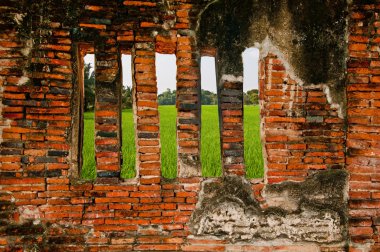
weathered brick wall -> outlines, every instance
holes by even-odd
[[[201,178],[200,146],[199,60],[201,50],[196,32],[200,12],[206,6],[197,1],[115,1],[111,3],[96,0],[76,1],[33,1],[25,5],[13,0],[5,0],[0,5],[0,175],[0,251],[7,251],[125,251],[174,250],[195,251],[347,251],[376,251],[378,239],[377,183],[376,170],[378,155],[376,90],[378,5],[355,2],[350,6],[347,87],[347,123],[343,103],[336,103],[336,95],[345,95],[333,89],[331,83],[305,83],[295,75],[286,57],[274,47],[262,54],[260,76],[260,96],[265,164],[265,178],[248,181],[244,177],[242,82],[237,73],[229,73],[223,62],[218,61],[220,87],[221,137],[224,177],[211,179]],[[161,176],[159,121],[155,67],[155,52],[177,54],[177,111],[178,179],[167,180]],[[97,181],[84,181],[79,178],[81,134],[81,75],[82,57],[85,52],[94,52],[96,59],[96,101],[95,112]],[[121,68],[120,58],[122,53],[132,54],[134,81],[133,89],[137,152],[136,179],[120,180],[120,110]],[[211,48],[217,57],[223,55],[220,48]],[[349,209],[345,208],[349,186]]]
[[[302,181],[309,175],[321,170],[338,169],[344,168],[345,158],[345,134],[343,108],[338,104],[333,104],[329,87],[325,85],[307,85],[307,83],[299,83],[290,76],[283,62],[276,55],[270,54],[265,59],[263,69],[265,78],[261,79],[263,91],[260,98],[263,105],[262,116],[267,162],[267,183],[276,183],[289,180],[296,181]]]
[[[350,229],[351,239],[356,248],[352,251],[379,251],[379,189],[379,140],[378,136],[379,130],[379,119],[378,115],[380,94],[378,86],[379,82],[379,21],[378,15],[380,8],[379,3],[363,3],[355,1],[350,12],[349,57],[347,65],[348,69],[347,84],[347,117],[348,123],[347,146],[347,169],[350,173],[349,190],[349,203]]]
[[[223,165],[224,174],[227,175],[245,176],[244,161],[244,140],[243,117],[243,83],[241,78],[239,79],[230,76],[223,79],[223,86],[221,91],[220,104],[221,114],[222,118],[221,122],[222,128],[221,132]]]

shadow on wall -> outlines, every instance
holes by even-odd
[[[204,47],[214,47],[218,49],[218,77],[227,74],[242,75],[242,63],[238,56],[248,47],[256,46],[267,38],[285,55],[289,57],[288,61],[294,69],[296,75],[308,84],[331,83],[337,87],[343,86],[344,82],[346,47],[346,26],[347,4],[345,0],[331,1],[288,0],[284,1],[231,0],[219,0],[210,5],[200,16],[200,24],[197,31],[199,46]]]

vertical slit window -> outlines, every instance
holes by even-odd
[[[176,100],[176,76],[177,72],[176,57],[174,54],[164,54],[156,53],[156,70],[158,93],[159,112],[160,124],[161,159],[162,176],[168,178],[175,178],[177,174],[177,157],[176,126],[176,106],[175,108]]]
[[[85,179],[92,179],[96,178],[95,146],[95,140],[94,136],[95,126],[94,117],[95,95],[95,73],[94,69],[95,63],[95,59],[94,54],[88,54],[84,57],[83,76],[83,108],[84,112],[83,117],[83,133],[82,158],[81,176]]]
[[[123,83],[122,88],[122,159],[121,178],[133,178],[135,175],[136,154],[135,135],[135,130],[133,114],[133,99],[132,90],[133,86],[132,77],[132,62],[131,55],[122,55],[122,79]]]
[[[259,93],[258,76],[259,72],[258,68],[259,58],[259,50],[255,48],[248,48],[242,53],[244,70],[244,84],[243,82],[244,100],[244,153],[246,169],[246,174],[248,178],[259,178],[263,177],[264,169],[260,125],[260,114]]]
[[[201,121],[201,154],[202,176],[207,177],[218,177],[222,175],[221,155],[220,136],[217,91],[215,58],[213,57],[205,56],[201,58],[201,102],[202,106]]]

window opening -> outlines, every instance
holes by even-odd
[[[84,111],[83,118],[83,133],[82,158],[83,161],[81,169],[81,174],[82,178],[88,179],[92,179],[96,178],[96,172],[95,149],[95,139],[94,135],[95,129],[94,115],[95,95],[95,73],[94,69],[95,63],[95,58],[94,54],[88,54],[84,56],[83,75],[83,107]]]
[[[217,177],[222,175],[221,155],[220,136],[219,118],[218,109],[217,91],[215,58],[213,57],[205,56],[201,58],[201,102],[202,106],[201,121],[201,154],[202,176],[207,177]]]
[[[122,55],[122,79],[123,83],[122,88],[122,157],[121,178],[131,178],[135,177],[136,154],[135,135],[135,130],[133,114],[133,102],[132,89],[133,85],[132,78],[132,60],[131,55]]]
[[[162,176],[166,178],[175,178],[177,174],[177,157],[176,124],[176,119],[177,113],[175,105],[176,99],[176,77],[177,73],[176,56],[173,54],[164,54],[156,53],[156,70],[158,93],[159,112],[160,124],[161,157],[161,162]]]
[[[258,76],[259,72],[258,68],[259,58],[259,50],[255,48],[248,48],[243,53],[244,80],[243,84],[244,98],[243,96],[244,104],[244,152],[246,172],[246,176],[249,178],[259,178],[263,177],[264,171],[264,164],[262,151],[262,147],[260,125],[260,116],[259,93]]]

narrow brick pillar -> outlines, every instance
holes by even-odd
[[[263,106],[261,111],[263,127],[265,131],[265,136],[264,143],[266,155],[266,182],[270,184],[292,180],[293,181],[303,181],[308,174],[308,168],[322,170],[323,166],[313,166],[315,161],[319,162],[317,157],[323,153],[323,146],[328,139],[324,135],[323,131],[329,126],[320,124],[324,122],[312,118],[320,113],[324,114],[324,111],[314,111],[323,108],[324,104],[317,102],[309,107],[305,105],[306,94],[303,86],[297,83],[287,72],[283,61],[270,52],[265,58],[263,69],[264,69],[265,77],[262,84],[263,86],[260,92],[263,96],[261,101]],[[305,108],[307,108],[313,121],[306,125],[306,112]],[[318,148],[313,151],[313,145]]]
[[[190,36],[183,36],[178,38],[177,47],[177,131],[178,153],[178,177],[194,177],[201,176],[200,155],[200,108],[201,104],[200,99],[200,87],[199,83],[200,77],[200,71],[199,66],[200,58],[199,53],[196,49],[195,44],[195,39]]]
[[[220,107],[222,120],[221,121],[221,131],[222,151],[223,171],[224,175],[234,175],[243,176],[245,175],[244,156],[244,142],[243,119],[243,84],[242,79],[232,76],[230,78],[223,80],[222,88],[220,94]]]
[[[107,43],[95,49],[96,68],[95,69],[96,80],[95,91],[96,95],[95,114],[95,132],[96,136],[95,140],[96,154],[97,174],[98,178],[111,177],[119,177],[120,173],[120,158],[121,136],[120,120],[121,114],[121,67],[120,56],[115,45],[115,40],[109,39]]]
[[[145,184],[152,184],[159,183],[161,174],[160,166],[160,152],[159,129],[158,100],[157,102],[157,86],[155,64],[155,47],[153,42],[145,42],[143,43],[136,43],[134,51],[132,52],[134,73],[134,77],[133,79],[135,83],[133,92],[135,97],[136,103],[135,109],[136,113],[137,152],[138,164],[138,172],[140,179],[140,183]]]

